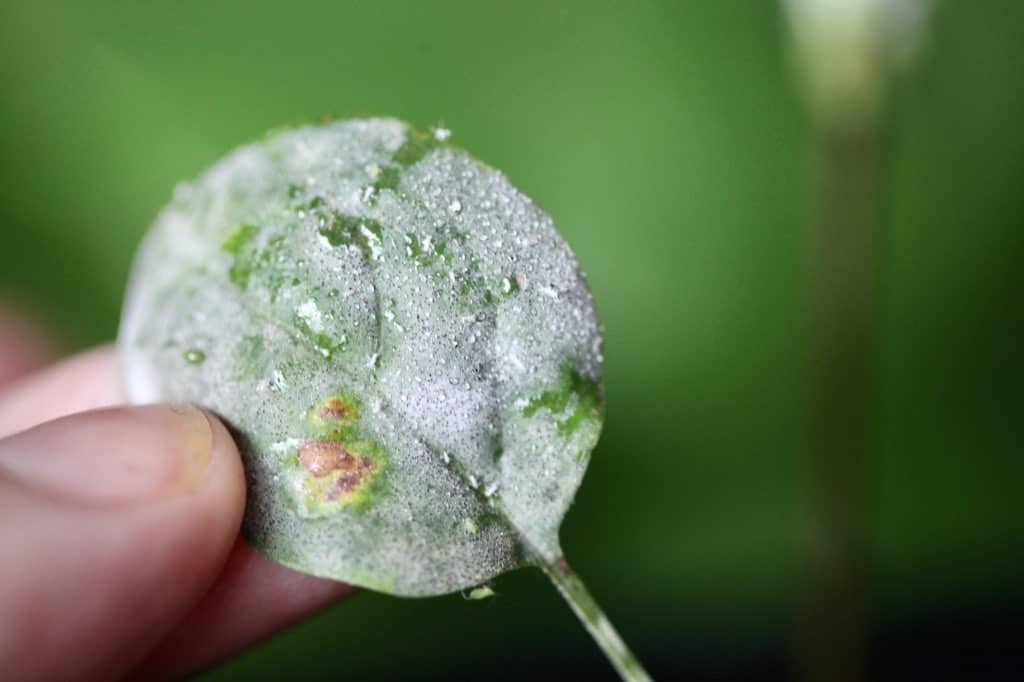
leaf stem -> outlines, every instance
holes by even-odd
[[[572,570],[564,558],[559,557],[555,562],[541,561],[539,565],[565,599],[619,674],[622,679],[631,682],[648,682],[652,680],[639,661],[625,644],[577,574]]]

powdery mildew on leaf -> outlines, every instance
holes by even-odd
[[[234,427],[246,464],[250,493],[244,531],[259,551],[297,569],[398,595],[432,595],[469,588],[524,563],[559,559],[558,527],[580,483],[602,422],[600,330],[590,294],[573,256],[548,217],[501,174],[435,137],[391,119],[336,122],[281,132],[232,153],[191,183],[181,185],[154,225],[137,257],[119,339],[130,397],[135,401],[192,401],[215,411]]]

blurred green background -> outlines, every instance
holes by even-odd
[[[4,2],[0,17],[0,294],[30,306],[64,336],[68,350],[113,338],[133,249],[178,180],[193,176],[230,149],[281,125],[333,116],[393,115],[426,126],[444,122],[457,144],[502,170],[553,216],[589,276],[605,325],[608,422],[587,479],[563,527],[562,546],[654,677],[767,678],[787,676],[809,509],[806,471],[809,217],[814,185],[813,136],[789,66],[784,16],[772,2],[292,2]],[[994,644],[980,636],[1024,615],[1024,590],[1018,577],[1024,537],[1019,504],[1024,200],[1024,3],[937,3],[919,68],[895,82],[885,149],[885,196],[866,495],[870,629],[875,672],[917,669],[918,656],[984,656]],[[497,580],[498,597],[478,604],[454,596],[416,602],[363,593],[205,676],[208,681],[273,679],[301,669],[305,679],[531,677],[567,670],[593,678],[610,677],[610,668],[542,575],[527,571]]]

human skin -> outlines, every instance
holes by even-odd
[[[175,679],[219,662],[351,592],[350,586],[297,573],[257,555],[238,534],[246,496],[242,464],[230,434],[216,418],[191,406],[125,406],[116,351],[106,346],[48,365],[42,334],[19,315],[0,307],[0,452],[0,667],[5,678],[21,680]]]

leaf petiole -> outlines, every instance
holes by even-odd
[[[553,562],[540,561],[539,565],[565,599],[619,674],[622,679],[628,682],[649,682],[651,678],[641,664],[621,638],[577,574],[571,568],[564,558],[561,557]]]

